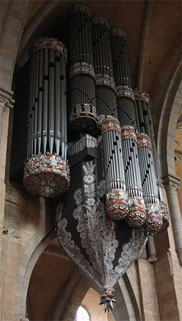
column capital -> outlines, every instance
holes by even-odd
[[[13,97],[13,93],[12,91],[8,91],[2,88],[0,88],[0,108],[4,108],[2,109],[6,108],[4,107],[13,108],[14,104],[14,99],[11,97]]]
[[[167,189],[172,188],[172,189],[177,190],[178,190],[180,181],[180,180],[181,179],[176,176],[172,174],[168,174],[168,175],[162,178],[163,184],[166,190]]]

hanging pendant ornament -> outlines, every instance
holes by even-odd
[[[115,298],[114,300],[113,290],[109,289],[105,290],[107,291],[104,291],[103,295],[101,295],[101,298],[100,305],[104,305],[104,312],[109,312],[113,310],[114,306],[114,305],[116,302]]]
[[[58,196],[63,193],[68,189],[70,179],[69,170],[69,166],[67,160],[67,128],[66,105],[66,49],[63,43],[54,38],[45,37],[39,40],[33,48],[30,63],[30,81],[29,102],[28,125],[28,134],[27,161],[25,162],[23,183],[27,191],[31,194],[36,196],[53,197]]]

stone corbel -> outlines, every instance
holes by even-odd
[[[168,176],[167,176],[162,179],[163,183],[164,186],[166,190],[171,188],[177,191],[179,187],[180,180],[181,179],[176,176],[172,174],[168,174]]]
[[[0,88],[0,109],[4,109],[5,107],[12,108],[13,108],[14,104],[14,101],[12,97],[13,96],[13,92],[11,91],[4,90],[3,88]]]
[[[178,256],[179,262],[179,263],[182,267],[182,220],[177,191],[179,187],[179,185],[180,179],[174,175],[172,174],[167,174],[169,175],[163,178],[163,183],[166,190],[168,202],[170,213],[173,231],[175,243],[176,251]]]
[[[12,97],[13,96],[13,92],[11,91],[7,91],[1,88],[0,89],[0,136],[1,138],[2,127],[3,117],[3,113],[5,108],[13,108],[14,104],[14,101]]]

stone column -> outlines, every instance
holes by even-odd
[[[151,263],[157,261],[157,258],[155,245],[153,236],[149,236],[147,244],[148,260]]]
[[[12,98],[12,92],[8,92],[0,88],[0,262],[1,260],[1,249],[2,243],[3,223],[4,213],[5,193],[5,176],[6,160],[7,140],[8,136],[9,116],[9,109],[13,107],[14,102]]]
[[[181,180],[175,176],[169,174],[168,176],[164,178],[164,186],[166,190],[168,202],[170,213],[174,237],[176,250],[178,256],[179,262],[179,263],[182,267],[182,220],[179,203],[178,195],[177,191],[179,186],[179,181]]]

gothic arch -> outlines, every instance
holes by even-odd
[[[173,229],[173,234],[175,242],[175,246],[179,261],[179,263],[182,267],[182,234],[181,236],[182,222],[178,196],[177,191],[179,184],[179,179],[180,178],[176,177],[174,156],[175,140],[175,133],[177,125],[178,120],[181,114],[182,89],[181,72],[181,61],[178,66],[170,83],[166,97],[163,105],[162,110],[159,126],[158,142],[158,149],[160,160],[161,173],[163,178],[164,185],[166,190],[172,225]]]
[[[178,119],[180,118],[182,103],[181,105],[182,97],[182,92],[181,69],[181,61],[178,65],[170,83],[164,102],[162,109],[159,126],[158,139],[158,150],[161,168],[162,177],[166,177],[170,174],[175,176],[174,152],[174,147],[175,133]]]
[[[42,233],[38,230],[36,234],[34,234],[31,240],[25,248],[22,254],[21,260],[19,266],[19,272],[17,277],[16,296],[15,300],[16,304],[16,308],[15,312],[17,318],[25,318],[26,316],[26,308],[27,294],[30,280],[32,272],[41,254],[50,243],[55,237],[55,231],[51,229]]]
[[[98,293],[98,289],[92,282],[88,280],[77,271],[75,271],[64,292],[64,297],[61,297],[57,303],[54,314],[54,321],[60,320],[67,321],[73,320],[75,316],[77,310],[88,291],[90,287]],[[115,297],[117,302],[113,312],[114,317],[116,321],[121,321],[121,315],[124,321],[141,321],[140,313],[132,286],[126,273],[123,278],[120,279],[115,288]]]

